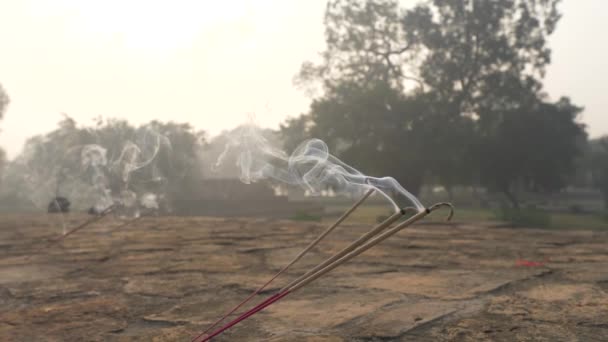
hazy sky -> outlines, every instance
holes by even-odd
[[[9,93],[11,104],[1,125],[0,144],[14,158],[27,137],[54,129],[63,112],[88,126],[96,116],[125,118],[134,123],[142,123],[154,119],[187,122],[212,134],[244,122],[249,113],[254,113],[260,126],[276,128],[287,116],[295,116],[307,110],[310,100],[292,85],[292,79],[303,61],[315,58],[324,47],[322,18],[325,0],[235,0],[231,1],[191,0],[156,1],[152,0],[3,0],[0,6],[0,82]],[[592,136],[608,134],[608,96],[604,91],[608,56],[604,35],[608,30],[608,0],[565,0],[561,7],[564,17],[551,41],[553,60],[546,79],[546,88],[553,98],[568,94],[577,103],[586,107],[583,120]]]

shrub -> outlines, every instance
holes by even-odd
[[[298,221],[321,221],[322,217],[317,215],[313,215],[307,212],[303,211],[297,211],[294,216],[291,217],[291,220]]]
[[[576,204],[569,206],[569,212],[573,214],[583,214],[585,213],[585,209],[580,205]]]
[[[531,207],[519,209],[516,209],[508,207],[503,207],[496,211],[496,219],[507,222],[516,227],[536,227],[540,228],[549,227],[551,224],[551,217],[547,212]]]

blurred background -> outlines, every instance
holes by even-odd
[[[94,188],[82,168],[82,154],[71,153],[74,147],[95,144],[107,150],[110,159],[122,158],[121,150],[127,140],[146,142],[140,132],[151,128],[170,142],[157,152],[153,167],[133,173],[134,187],[159,195],[159,213],[175,215],[257,215],[320,221],[338,216],[353,200],[333,194],[331,186],[314,198],[304,190],[263,183],[242,186],[235,166],[212,167],[236,128],[252,113],[268,141],[290,153],[301,142],[312,137],[322,139],[336,156],[369,176],[392,176],[425,203],[451,200],[458,208],[456,220],[560,229],[597,229],[608,228],[608,103],[603,90],[608,54],[600,36],[608,30],[608,3],[600,0],[479,0],[375,1],[353,0],[309,1],[134,1],[20,0],[0,4],[0,212],[46,212],[49,201],[62,196],[71,200],[73,211],[85,211],[96,203]],[[354,215],[360,222],[375,222],[391,209],[379,198]]]

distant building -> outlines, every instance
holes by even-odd
[[[202,181],[184,197],[173,201],[173,213],[177,215],[206,216],[233,216],[287,218],[292,218],[303,214],[320,216],[323,212],[323,206],[309,202],[300,202],[296,203],[290,202],[286,196],[277,196],[275,190],[267,183],[244,184],[240,180],[231,178],[215,178]]]

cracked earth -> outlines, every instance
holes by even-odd
[[[305,341],[309,342],[386,341],[608,341],[608,232],[514,229],[454,223],[450,224],[421,224],[407,229],[307,287],[289,296],[219,337],[214,341]],[[170,217],[147,217],[118,231],[111,231],[122,222],[108,217],[70,236],[62,244],[50,247],[45,240],[57,237],[60,231],[55,220],[46,215],[0,215],[0,341],[187,341],[275,273],[325,228],[322,224],[265,219]],[[337,230],[256,299],[257,303],[309,268],[342,248],[370,227],[362,225],[345,225]],[[71,214],[67,224],[74,226],[87,219],[84,215]],[[542,266],[529,267],[515,264],[520,259],[542,262]]]

